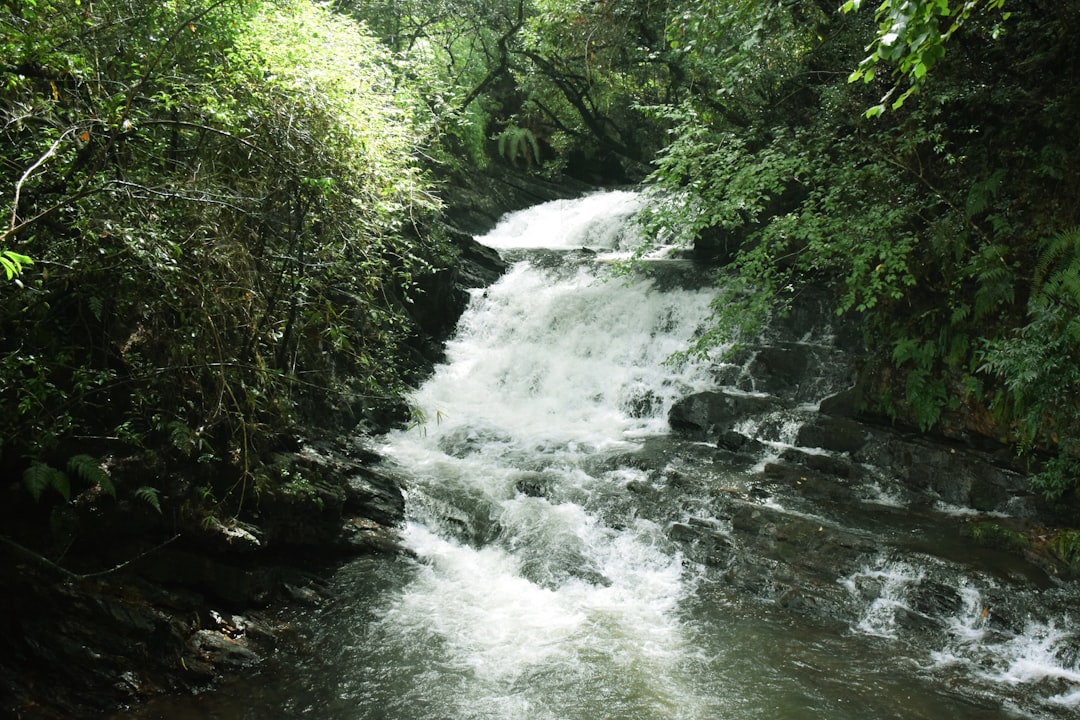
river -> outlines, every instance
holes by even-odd
[[[836,502],[761,490],[763,468],[789,445],[803,414],[815,412],[815,398],[805,398],[768,422],[741,430],[762,440],[747,463],[726,462],[708,442],[670,436],[668,412],[681,397],[717,386],[721,360],[669,361],[706,322],[712,291],[688,262],[657,253],[627,275],[614,262],[637,242],[632,217],[643,200],[633,192],[610,192],[542,205],[510,216],[480,241],[499,250],[513,265],[498,284],[477,290],[441,365],[411,399],[425,421],[378,439],[379,451],[408,482],[408,522],[401,535],[412,556],[360,558],[335,573],[327,602],[289,615],[297,646],[265,661],[256,673],[195,698],[173,700],[142,717],[265,719],[280,718],[431,720],[761,720],[903,718],[1069,718],[1080,714],[1080,660],[1075,589],[984,552],[970,563],[956,527],[971,514],[964,508],[915,502],[883,472]],[[847,563],[834,570],[804,569],[805,557],[783,555],[789,534],[829,535]],[[753,538],[767,537],[771,550],[752,564],[736,557]],[[997,613],[996,607],[1017,603],[1034,610]],[[750,521],[750,517],[769,520],[772,536]]]

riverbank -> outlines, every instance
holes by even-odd
[[[0,661],[0,706],[14,717],[43,719],[100,716],[117,707],[135,705],[161,693],[190,692],[213,686],[223,677],[258,665],[276,647],[281,630],[269,611],[293,603],[317,602],[326,574],[351,557],[402,552],[397,538],[404,506],[400,479],[374,469],[380,458],[357,439],[412,421],[403,399],[364,410],[362,406],[327,408],[312,396],[301,401],[307,424],[301,435],[277,438],[259,468],[258,496],[240,499],[238,508],[219,507],[214,514],[193,513],[189,499],[199,486],[224,487],[240,482],[235,469],[219,463],[165,464],[152,449],[137,455],[107,458],[109,479],[118,488],[158,487],[157,507],[129,494],[112,495],[94,487],[63,505],[37,503],[17,485],[8,486],[1,516],[6,535],[0,545],[0,591],[4,597],[0,641],[6,649]],[[471,236],[494,224],[502,213],[582,189],[572,182],[558,184],[496,171],[455,185],[440,233],[454,250],[453,262],[417,279],[422,292],[408,308],[416,330],[404,347],[415,383],[427,375],[468,302],[470,290],[493,282],[505,269],[497,253],[478,245]]]
[[[672,437],[647,440],[638,450],[579,457],[594,441],[572,440],[572,462],[606,489],[563,487],[567,479],[523,456],[504,489],[525,504],[561,506],[598,491],[599,527],[615,532],[641,519],[654,524],[661,547],[673,547],[700,569],[713,593],[782,609],[821,625],[843,627],[892,590],[886,575],[912,591],[908,610],[881,620],[885,633],[900,623],[923,642],[948,626],[968,601],[938,577],[924,585],[911,565],[891,559],[893,553],[920,553],[948,546],[947,561],[978,565],[1010,581],[1006,590],[982,590],[996,632],[1016,632],[1039,592],[1071,577],[1069,565],[1056,556],[1043,520],[1047,510],[1026,488],[1026,476],[1006,454],[882,426],[857,412],[852,395],[861,355],[858,332],[835,326],[822,302],[806,302],[764,341],[714,366],[698,391],[675,391],[662,370],[646,384],[631,364],[623,388],[606,365],[550,378],[553,392],[573,378],[598,382],[583,398],[610,394],[626,422],[673,429]],[[166,503],[170,525],[150,507],[97,492],[78,497],[65,521],[79,529],[80,544],[70,549],[5,543],[0,550],[8,560],[0,580],[10,601],[0,633],[9,649],[0,672],[13,714],[26,718],[97,716],[160,694],[204,692],[226,678],[250,674],[285,645],[298,652],[314,651],[283,618],[338,602],[333,575],[359,557],[402,558],[387,564],[410,568],[418,537],[402,538],[406,512],[403,488],[423,482],[410,467],[389,462],[366,440],[406,421],[403,413],[389,413],[358,425],[325,414],[320,432],[282,444],[260,470],[274,481],[235,518],[193,520]],[[424,280],[428,304],[414,311],[423,334],[413,348],[434,363],[474,288],[492,283],[504,271],[499,257],[470,236],[494,217],[495,206],[471,205],[463,194],[445,229],[459,252],[456,264]],[[438,479],[425,492],[436,497],[420,513],[479,546],[506,532],[490,496]],[[570,581],[609,588],[613,571],[596,565],[572,536],[562,537],[549,556],[534,553],[523,562],[530,581],[552,590]],[[430,426],[449,462],[465,461],[489,441],[509,438],[506,427],[473,433],[466,417]],[[109,469],[117,484],[133,485],[150,472],[180,496],[207,467],[159,467],[147,457],[118,461]],[[588,321],[609,305],[613,338],[589,337],[585,357],[608,352],[640,300],[608,299],[595,288],[586,303]],[[655,338],[645,346],[659,369],[670,350],[651,346],[659,333],[680,344],[693,325],[675,331],[674,319],[690,296],[680,297],[654,321],[648,313],[640,320]],[[508,423],[533,421],[514,415],[536,391],[526,384],[519,402],[477,390],[473,402],[499,401]],[[552,190],[528,186],[504,191],[525,205]],[[557,276],[562,261],[554,255],[540,263]],[[529,318],[539,295],[519,300]],[[572,252],[568,264],[589,262],[590,253]],[[28,528],[48,526],[48,518],[26,518]],[[550,343],[582,330],[568,325]],[[578,414],[560,410],[553,417],[572,421]],[[551,372],[547,362],[538,364],[537,378]],[[542,334],[550,319],[532,317]],[[488,203],[497,192],[480,190]]]

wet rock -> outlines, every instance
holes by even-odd
[[[257,663],[261,660],[259,655],[240,639],[233,638],[218,630],[202,629],[195,632],[188,641],[188,649],[195,655],[196,661],[213,666],[222,666],[230,668],[248,667]],[[191,663],[190,658],[185,658],[186,662]]]
[[[733,509],[731,520],[733,533],[748,556],[762,554],[774,560],[782,560],[809,569],[814,573],[834,580],[849,573],[866,554],[877,549],[873,543],[859,534],[813,520],[789,514],[775,509],[747,503]]]
[[[984,511],[1035,512],[1036,505],[1014,502],[1029,494],[1027,477],[1010,468],[1001,466],[992,455],[964,447],[939,443],[917,436],[908,436],[884,430],[875,430],[865,446],[850,454],[853,461],[875,466],[903,481],[907,487],[952,505]]]
[[[455,231],[452,235],[453,242],[459,253],[455,266],[457,273],[457,284],[461,287],[470,289],[486,287],[497,281],[506,271],[507,265],[497,251],[478,242],[472,236]]]
[[[746,394],[728,390],[700,392],[690,395],[676,402],[669,412],[669,424],[673,429],[697,438],[715,438],[719,432],[729,429],[733,421],[744,416],[765,411],[776,406],[776,400],[770,396]]]
[[[400,478],[394,473],[383,468],[357,467],[354,473],[348,476],[345,488],[346,500],[344,510],[350,514],[365,518],[387,526],[396,525],[404,519],[405,501]]]
[[[446,225],[442,230],[445,237],[457,252],[457,256],[452,264],[416,278],[416,287],[419,291],[405,307],[430,345],[429,351],[437,359],[441,352],[441,342],[448,338],[468,305],[470,298],[469,289],[485,287],[495,282],[506,270],[506,264],[496,251],[479,243],[470,234]]]
[[[517,491],[525,495],[532,497],[548,497],[554,484],[554,479],[551,475],[541,472],[529,471],[520,473],[514,480],[514,486]]]
[[[828,396],[822,399],[819,404],[819,412],[825,415],[834,416],[844,418],[855,418],[857,410],[856,403],[857,396],[855,388],[850,388]]]
[[[929,580],[920,582],[912,600],[913,609],[926,617],[946,618],[955,616],[962,609],[963,602],[956,589],[938,581]]]
[[[747,370],[755,381],[755,388],[759,391],[776,395],[787,394],[797,395],[798,388],[807,381],[810,356],[805,347],[782,344],[761,347],[755,354]]]
[[[297,585],[290,583],[283,583],[282,587],[286,595],[293,601],[304,604],[313,606],[321,604],[325,598],[317,590],[305,585]]]
[[[799,497],[836,502],[845,502],[854,499],[854,491],[851,485],[847,483],[845,478],[834,475],[826,475],[807,466],[782,462],[769,462],[763,466],[763,475]]]
[[[408,554],[396,529],[365,518],[351,518],[344,521],[336,541],[329,549],[349,556],[363,554]]]
[[[736,550],[731,540],[720,530],[707,523],[690,521],[672,523],[668,529],[668,534],[671,539],[681,544],[684,552],[689,559],[713,567],[727,567]]]
[[[444,214],[448,224],[466,233],[477,235],[487,232],[508,212],[525,208],[546,201],[579,196],[596,188],[573,178],[561,177],[556,180],[549,179],[494,163],[484,170],[471,170],[464,176],[454,178],[443,187],[441,195],[447,206]]]
[[[855,452],[865,446],[870,437],[870,432],[863,424],[851,419],[820,415],[801,426],[797,435],[796,444],[805,447],[815,447],[836,452]]]
[[[627,392],[620,404],[629,416],[636,418],[650,417],[658,407],[662,407],[662,400],[657,394],[650,390],[638,388],[633,388]]]
[[[855,473],[851,462],[843,458],[827,454],[805,452],[794,448],[788,448],[781,453],[780,458],[786,462],[799,464],[816,471],[841,478],[849,478]]]
[[[764,449],[764,444],[758,440],[732,430],[721,433],[718,442],[718,446],[723,449],[735,452],[748,453],[757,453]]]

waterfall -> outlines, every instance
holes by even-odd
[[[164,717],[193,717],[433,720],[786,720],[827,717],[836,720],[1072,718],[1080,704],[1080,644],[1077,590],[1017,556],[976,547],[960,531],[967,521],[1006,520],[1006,515],[958,507],[956,495],[938,496],[928,467],[948,468],[963,477],[994,476],[978,459],[842,419],[821,417],[815,394],[845,373],[828,331],[811,336],[796,313],[777,337],[736,360],[672,361],[709,317],[712,291],[692,265],[658,248],[628,274],[618,264],[641,240],[633,217],[644,201],[633,192],[607,192],[512,213],[479,242],[496,247],[513,265],[496,285],[476,291],[440,366],[410,398],[422,422],[379,439],[387,467],[407,484],[406,555],[355,559],[335,574],[327,604],[292,616],[306,652],[283,654],[247,683]],[[672,406],[699,391],[719,402],[751,409],[700,436],[672,436],[667,420]],[[921,488],[903,474],[920,461]],[[777,373],[787,367],[807,370],[794,380]]]
[[[390,435],[383,452],[409,471],[411,521],[404,536],[424,566],[381,622],[397,635],[438,644],[441,662],[458,675],[464,694],[440,696],[467,705],[443,707],[444,717],[604,717],[615,711],[622,717],[701,717],[703,707],[681,665],[685,642],[677,609],[694,582],[662,525],[620,508],[628,484],[642,474],[618,465],[597,472],[596,457],[636,449],[645,437],[666,432],[666,413],[676,398],[710,383],[706,368],[690,363],[665,363],[708,316],[708,289],[657,289],[654,279],[612,277],[604,259],[623,250],[634,229],[627,221],[640,204],[635,193],[606,193],[575,202],[560,202],[512,215],[480,241],[523,256],[496,285],[477,293],[446,353],[447,360],[411,399],[427,418],[424,426]],[[529,255],[528,248],[583,248],[599,253],[553,261],[549,253]]]

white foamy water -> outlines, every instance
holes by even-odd
[[[690,586],[681,558],[661,526],[631,517],[614,528],[587,509],[622,489],[624,473],[588,473],[582,463],[600,452],[633,449],[641,437],[667,431],[667,411],[676,398],[709,384],[702,367],[664,364],[707,317],[710,291],[656,290],[651,280],[598,280],[596,266],[525,262],[516,263],[497,284],[477,294],[446,351],[447,360],[411,399],[428,420],[423,427],[391,436],[384,451],[411,471],[410,509],[415,519],[405,537],[424,567],[381,621],[386,631],[439,647],[434,661],[460,677],[474,715],[482,717],[600,717],[601,707],[623,707],[627,717],[696,717],[696,697],[682,668],[685,639],[675,611]],[[615,192],[553,203],[510,216],[480,242],[499,247],[617,248],[632,231],[626,221],[641,205],[636,194]]]
[[[570,442],[604,444],[622,441],[631,431],[665,431],[665,410],[679,394],[707,385],[707,377],[693,365],[675,369],[662,364],[667,357],[682,347],[707,313],[709,296],[706,292],[677,291],[655,292],[648,280],[627,287],[619,281],[601,282],[584,268],[560,279],[523,261],[511,269],[505,278],[478,299],[461,323],[459,335],[446,347],[447,361],[412,399],[429,420],[428,433],[441,434],[466,425],[478,432],[487,429],[511,436],[518,445]],[[642,413],[633,409],[643,403],[651,405]]]
[[[604,193],[513,213],[482,241],[520,259],[496,285],[477,292],[446,352],[446,360],[411,398],[426,422],[386,436],[383,450],[407,484],[407,523],[401,536],[414,556],[361,557],[338,573],[326,604],[300,614],[311,653],[253,675],[254,692],[227,688],[212,701],[202,695],[158,718],[225,717],[239,720],[392,718],[396,720],[788,720],[810,718],[902,720],[1072,718],[1080,701],[1080,656],[1069,592],[1053,598],[1032,597],[1032,587],[1004,585],[927,547],[920,521],[897,543],[897,512],[880,528],[860,500],[854,519],[841,500],[818,503],[771,485],[765,505],[800,521],[791,527],[779,514],[749,537],[717,494],[758,484],[764,464],[791,447],[814,402],[735,427],[766,444],[755,471],[709,444],[666,437],[670,405],[688,393],[715,386],[705,366],[664,362],[694,334],[709,312],[710,290],[682,289],[685,262],[650,262],[649,271],[629,281],[609,277],[609,259],[639,242],[631,218],[641,201],[634,193]],[[824,577],[802,578],[792,530],[809,521],[825,538],[837,527],[880,539],[881,555],[852,557],[837,585]],[[888,505],[889,477],[859,495]],[[670,538],[671,523],[701,530],[700,540]],[[1018,623],[1015,608],[1043,608],[1043,616]],[[821,602],[822,613],[800,611]]]
[[[895,638],[897,618],[899,614],[911,611],[908,601],[908,589],[923,580],[923,571],[905,562],[880,561],[847,578],[840,581],[853,595],[862,597],[866,602],[861,618],[854,628],[866,634],[887,638]]]
[[[512,213],[504,217],[493,230],[477,240],[488,246],[499,249],[518,248],[541,248],[564,249],[585,248],[608,251],[632,249],[641,242],[641,234],[637,227],[628,221],[643,208],[644,201],[639,193],[627,191],[613,191],[593,194],[579,199],[553,201]]]

